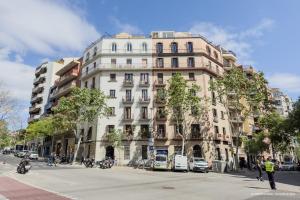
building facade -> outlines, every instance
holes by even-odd
[[[84,53],[84,58],[81,80],[81,87],[92,88],[97,88],[104,92],[109,98],[107,103],[111,110],[109,118],[98,118],[95,123],[83,126],[82,130],[84,137],[84,143],[79,152],[86,157],[94,157],[98,160],[108,157],[112,157],[118,160],[123,164],[126,164],[135,157],[138,158],[146,158],[148,149],[148,138],[152,123],[152,63],[152,44],[150,38],[138,36],[134,36],[124,33],[114,36],[100,39],[90,46]],[[107,141],[106,135],[115,130],[119,130],[123,133],[122,148],[114,149]]]

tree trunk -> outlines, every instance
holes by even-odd
[[[183,136],[182,138],[182,150],[181,154],[183,157],[184,153],[185,145],[185,140]]]
[[[79,148],[80,148],[81,140],[82,136],[81,138],[81,135],[79,135],[78,144],[77,142],[77,147],[75,149],[74,155],[72,163],[73,165],[75,163]],[[75,138],[77,138],[76,130],[75,132],[74,130]]]
[[[236,144],[237,142],[236,147],[236,152],[235,159],[235,163],[234,168],[235,166],[234,170],[236,171],[238,167],[237,168],[239,161],[239,154],[238,156],[239,150],[239,145],[240,135],[241,129],[240,125],[239,125],[237,137],[237,139]]]

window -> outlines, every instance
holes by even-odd
[[[161,43],[157,43],[156,46],[156,52],[159,53],[163,53],[163,44]]]
[[[116,52],[117,50],[117,44],[116,43],[112,43],[112,52]]]
[[[229,155],[227,147],[225,150],[226,161],[230,160],[229,159]]]
[[[216,105],[216,101],[215,92],[213,92],[211,93],[212,97],[212,105]]]
[[[127,43],[127,50],[128,52],[132,52],[132,44],[131,43]]]
[[[110,81],[116,81],[116,74],[110,74]]]
[[[142,65],[143,67],[147,67],[147,63],[148,65],[147,59],[142,59]]]
[[[88,141],[92,139],[92,127],[89,127],[87,135],[87,139]]]
[[[126,64],[128,65],[132,65],[132,59],[126,59]]]
[[[157,127],[157,137],[160,138],[165,138],[165,125],[163,124],[159,124]]]
[[[217,61],[218,59],[218,55],[216,51],[214,51],[214,56]]]
[[[149,138],[150,137],[149,126],[150,125],[145,124],[147,125],[141,125],[140,130],[142,138],[143,137]]]
[[[158,73],[157,75],[158,83],[163,84],[163,73]]]
[[[193,80],[191,81],[195,80],[195,77],[194,73],[189,73],[189,80]]]
[[[163,58],[157,58],[156,62],[156,66],[159,68],[163,68],[164,66],[164,62]]]
[[[125,125],[124,129],[125,127],[125,131],[124,131],[127,136],[133,135],[133,130],[132,125]]]
[[[141,110],[141,118],[144,119],[148,119],[148,108],[146,107],[142,107]]]
[[[125,119],[132,119],[131,112],[131,107],[125,107],[125,116],[124,114]]]
[[[174,154],[177,155],[181,155],[182,150],[182,146],[174,146]]]
[[[147,45],[148,44],[144,43],[142,45],[142,49],[145,53],[147,50]]]
[[[143,101],[147,101],[148,99],[148,93],[147,89],[142,89],[142,99]]]
[[[114,125],[108,125],[107,128],[108,133],[111,133],[115,130]]]
[[[148,159],[148,149],[147,151],[148,147],[147,145],[142,145],[142,159]]]
[[[219,74],[220,73],[219,68],[216,64],[216,73]]]
[[[214,130],[215,134],[219,134],[219,127],[218,126],[214,126]]]
[[[116,59],[111,59],[111,65],[115,66],[116,64]]]
[[[188,60],[188,67],[195,67],[195,64],[194,57],[189,57]]]
[[[130,160],[130,146],[129,145],[125,145],[124,148],[124,160]]]
[[[88,88],[88,83],[89,82],[85,81],[85,88]]]
[[[187,51],[188,53],[192,53],[193,51],[193,43],[192,42],[188,42],[187,45]]]
[[[96,67],[96,62],[94,62],[93,64],[94,70]]]
[[[171,52],[174,53],[178,53],[178,44],[176,42],[172,42],[174,43],[171,43]]]
[[[192,138],[198,138],[200,135],[200,124],[191,124],[191,130]]]
[[[148,84],[149,82],[149,74],[147,73],[141,73],[140,76],[140,80],[143,84],[144,83]]]
[[[223,134],[226,135],[226,129],[227,128],[223,127]]]
[[[171,67],[176,68],[178,68],[178,58],[172,58],[171,63]]]
[[[191,109],[191,113],[192,115],[196,115],[199,114],[199,110],[196,106],[192,106]]]
[[[125,95],[126,93],[126,101],[131,101],[132,97],[131,92],[131,90],[126,90]]]
[[[125,73],[125,82],[133,82],[133,74],[129,73]]]
[[[89,67],[86,67],[85,69],[86,73],[87,75],[89,71]]]
[[[87,52],[85,61],[87,62],[88,61],[90,57],[90,53],[88,52]]]
[[[95,57],[97,53],[97,47],[94,47],[94,50],[93,57]]]
[[[211,50],[209,46],[206,46],[206,50],[208,55],[211,56]]]
[[[116,98],[115,94],[115,90],[110,90],[109,97],[112,98]]]
[[[93,76],[92,81],[91,89],[95,89],[95,76],[94,78]]]
[[[224,116],[224,112],[222,110],[221,112],[221,119],[225,119]]]
[[[109,110],[109,114],[108,112],[109,116],[115,116],[115,107],[110,107]]]
[[[216,109],[212,109],[213,113],[213,117],[217,117],[217,110]]]

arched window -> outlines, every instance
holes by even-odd
[[[214,56],[217,61],[218,59],[218,55],[216,51],[214,51]]]
[[[131,43],[127,43],[127,50],[128,52],[132,52],[132,44]]]
[[[159,53],[163,53],[163,44],[161,43],[157,43],[156,46],[156,52]]]
[[[178,44],[176,42],[172,42],[171,45],[171,52],[173,53],[177,53],[178,51]]]
[[[200,145],[195,145],[193,148],[193,155],[194,157],[198,157],[199,158],[200,157],[201,159],[202,155],[202,151]]]
[[[93,56],[96,56],[97,52],[97,47],[94,47],[94,51]]]
[[[116,43],[112,43],[112,50],[111,48],[112,52],[116,52],[117,50],[117,44]]]
[[[193,43],[192,42],[188,42],[187,45],[187,51],[188,53],[192,53],[193,51]]]
[[[206,46],[206,50],[208,55],[211,56],[211,50],[209,46]]]
[[[142,45],[142,49],[145,53],[147,50],[147,45],[148,44],[144,43]]]

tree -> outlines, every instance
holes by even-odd
[[[185,146],[185,142],[188,138],[191,133],[191,127],[190,129],[192,123],[196,123],[200,124],[202,118],[204,113],[203,100],[198,94],[201,88],[193,83],[190,87],[186,81],[179,73],[175,73],[169,81],[169,85],[166,91],[162,93],[162,91],[158,92],[158,98],[166,100],[166,106],[167,108],[166,113],[171,115],[171,119],[176,126],[175,131],[177,135],[181,137],[182,141],[182,150],[181,154],[184,155]],[[189,115],[192,114],[192,116]]]
[[[275,152],[285,152],[290,148],[288,148],[291,144],[295,135],[295,132],[291,126],[289,121],[280,116],[276,111],[270,113],[266,113],[264,116],[259,119],[259,122],[260,126],[266,130],[265,135],[266,136],[270,139],[272,147],[273,153],[273,157],[275,157]]]
[[[293,109],[289,114],[287,120],[289,124],[290,127],[294,129],[297,134],[300,135],[300,96],[297,101],[294,104]]]
[[[31,123],[30,123],[26,129],[26,136],[25,140],[29,141],[40,137],[43,137],[51,135],[55,132],[55,124],[54,120],[56,120],[51,116],[47,116],[49,117],[45,117]]]
[[[122,133],[123,132],[119,129],[115,129],[110,132],[108,132],[106,136],[109,144],[115,149],[118,149],[119,157],[120,159],[120,152],[122,145],[122,140],[124,136]]]
[[[66,97],[62,97],[59,101],[58,105],[54,109],[54,116],[56,124],[60,127],[60,130],[66,131],[71,131],[74,135],[77,141],[77,146],[75,150],[74,158],[73,162],[75,162],[80,145],[82,136],[78,130],[78,126],[86,122],[91,123],[98,117],[107,116],[109,112],[109,109],[106,104],[106,97],[102,91],[95,89],[90,90],[86,88],[82,89],[78,88],[74,88],[70,96]]]
[[[266,143],[265,138],[266,137],[264,133],[262,132],[259,133],[254,135],[254,138],[250,139],[248,139],[244,140],[245,145],[245,149],[249,152],[248,153],[256,155],[263,154],[263,152],[269,149],[269,145],[270,144]]]
[[[10,97],[9,92],[5,90],[2,88],[2,84],[0,82],[0,120],[7,120],[9,116],[9,114],[13,111],[14,103],[13,99]]]
[[[226,110],[226,114],[230,117],[230,116],[234,116],[240,123],[233,123],[230,119],[230,125],[232,134],[236,137],[236,148],[234,164],[234,168],[236,171],[237,166],[239,151],[239,144],[240,138],[243,134],[242,129],[242,125],[249,116],[254,112],[259,112],[268,108],[269,105],[268,98],[267,82],[264,77],[264,74],[260,72],[254,73],[250,76],[245,73],[242,68],[233,68],[222,76],[210,82],[210,89],[214,95],[212,101],[218,101],[223,104]]]
[[[4,148],[5,147],[10,146],[12,141],[12,137],[9,133],[7,126],[7,124],[4,120],[0,120],[0,149]]]

